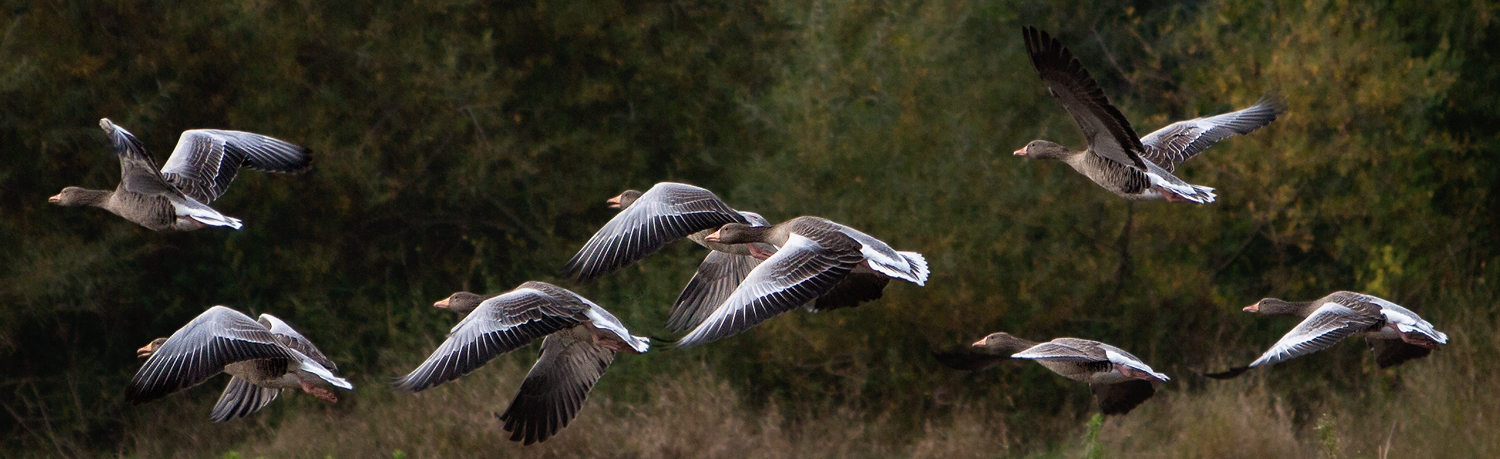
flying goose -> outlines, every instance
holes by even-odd
[[[564,275],[582,281],[587,281],[644,258],[677,240],[686,237],[711,250],[674,304],[667,325],[675,332],[695,326],[720,304],[760,261],[751,256],[750,245],[728,245],[705,241],[707,235],[726,223],[742,223],[758,226],[770,226],[769,222],[759,214],[732,209],[709,190],[681,183],[661,182],[646,191],[628,190],[607,201],[610,207],[622,210],[593,236],[564,267]],[[772,247],[761,245],[759,250],[774,251]]]
[[[312,167],[308,149],[270,137],[246,132],[222,130],[189,130],[182,133],[177,145],[164,167],[159,168],[138,139],[106,118],[100,120],[100,126],[110,138],[121,164],[121,180],[115,190],[94,190],[70,186],[48,199],[50,203],[66,206],[90,206],[99,207],[154,231],[189,231],[209,226],[225,226],[238,229],[242,226],[240,220],[222,214],[207,205],[222,195],[242,167],[261,171],[298,174]]]
[[[1220,380],[1237,376],[1250,368],[1282,362],[1326,349],[1344,339],[1356,334],[1363,334],[1368,346],[1376,353],[1377,366],[1384,369],[1412,359],[1424,357],[1447,343],[1447,335],[1435,329],[1432,324],[1408,309],[1372,295],[1346,291],[1338,291],[1316,300],[1301,302],[1290,302],[1274,298],[1266,298],[1242,309],[1247,312],[1273,316],[1282,315],[1293,315],[1305,318],[1259,358],[1247,366],[1207,375]]]
[[[1044,140],[1035,140],[1013,153],[1017,156],[1061,160],[1102,187],[1129,200],[1160,200],[1201,204],[1213,202],[1216,196],[1212,188],[1189,184],[1171,174],[1176,165],[1200,153],[1214,143],[1229,136],[1247,134],[1274,121],[1285,110],[1277,97],[1264,97],[1252,107],[1233,112],[1174,123],[1144,137],[1138,137],[1129,122],[1117,108],[1113,106],[1083,66],[1060,41],[1032,27],[1023,29],[1028,56],[1051,93],[1073,117],[1089,145],[1085,151],[1072,151],[1062,145]]]
[[[1059,338],[1043,343],[1028,341],[1003,332],[991,334],[971,345],[975,348],[993,355],[1012,353],[1011,358],[1031,359],[1052,371],[1067,378],[1089,384],[1104,415],[1125,414],[1155,394],[1151,381],[1168,381],[1169,377],[1155,371],[1137,357],[1119,348],[1096,341],[1074,338]]]
[[[458,378],[478,368],[494,358],[544,337],[539,358],[527,375],[511,405],[498,418],[512,435],[510,439],[528,444],[543,441],[566,427],[576,416],[592,388],[612,362],[617,352],[642,353],[649,349],[647,338],[632,335],[617,318],[601,307],[570,291],[547,283],[529,281],[508,292],[491,296],[460,292],[435,303],[436,307],[469,314],[452,328],[445,342],[417,368],[397,381],[400,390],[418,392]]]
[[[771,317],[803,305],[814,311],[844,307],[879,298],[890,279],[894,278],[924,285],[930,273],[926,262],[920,253],[897,251],[878,239],[843,225],[819,217],[803,216],[772,226],[752,226],[741,223],[727,224],[704,239],[710,242],[725,244],[746,244],[763,243],[778,247],[773,254],[751,246],[752,256],[763,260],[710,315],[675,344],[680,347],[696,346],[740,333]]]
[[[256,412],[275,399],[286,389],[299,389],[329,403],[337,402],[337,397],[322,384],[352,390],[352,384],[332,374],[338,368],[306,338],[275,316],[262,314],[257,322],[244,314],[224,306],[213,306],[167,338],[158,338],[137,351],[138,357],[148,359],[127,387],[126,398],[134,404],[145,403],[197,385],[222,372],[232,376],[228,385],[213,409],[210,419],[220,422],[242,417]]]

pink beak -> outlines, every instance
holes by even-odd
[[[54,203],[54,204],[62,202],[61,201],[61,194],[59,194],[48,198],[49,203]]]
[[[720,233],[717,229],[716,231],[705,237],[705,241],[712,242],[720,242]]]
[[[446,309],[449,307],[449,299],[446,298],[436,302],[432,305],[437,308]]]
[[[970,346],[974,347],[984,347],[985,343],[985,339],[982,339],[975,342]]]
[[[1258,313],[1258,304],[1259,303],[1248,306],[1247,306],[1242,309],[1244,312],[1257,313]]]
[[[617,209],[621,208],[621,200],[620,196],[616,196],[607,200],[608,208]]]
[[[1022,148],[1014,151],[1012,155],[1019,156],[1027,156],[1027,152],[1025,147]]]

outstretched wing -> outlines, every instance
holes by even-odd
[[[694,276],[684,288],[672,309],[668,321],[668,328],[674,332],[696,327],[711,314],[715,308],[724,302],[761,261],[752,256],[738,255],[716,251],[711,251],[700,265]]]
[[[151,356],[133,378],[126,392],[126,399],[135,404],[151,401],[177,391],[194,386],[223,371],[227,364],[254,359],[283,359],[294,362],[298,359],[261,324],[240,312],[221,306],[214,306],[171,335]]]
[[[155,196],[181,196],[180,192],[162,177],[160,169],[139,140],[131,133],[106,119],[101,119],[100,124],[110,139],[121,165],[121,179],[120,188],[131,193]]]
[[[595,233],[582,249],[564,265],[564,275],[585,282],[646,257],[675,241],[697,232],[718,227],[728,223],[748,223],[745,217],[721,201],[711,192],[703,188],[679,183],[663,182],[652,187]]]
[[[241,167],[267,172],[300,173],[311,168],[309,149],[274,138],[247,132],[223,130],[190,130],[182,133],[176,147],[161,171],[163,178],[185,194],[204,204],[214,201],[225,192]]]
[[[211,419],[216,422],[223,422],[252,414],[260,410],[274,400],[280,395],[281,390],[261,387],[250,383],[238,376],[232,377],[214,408],[211,415]]]
[[[1208,117],[1176,122],[1140,138],[1145,150],[1141,156],[1169,172],[1174,171],[1175,165],[1185,161],[1201,153],[1216,142],[1234,135],[1245,135],[1269,124],[1284,112],[1284,105],[1279,97],[1268,94],[1252,106],[1241,110]]]
[[[577,339],[573,334],[564,332],[548,336],[542,343],[541,355],[524,380],[517,395],[505,412],[499,416],[506,430],[512,433],[511,440],[529,444],[544,441],[564,428],[575,418],[592,389],[615,357],[614,352],[596,345],[590,340]]]
[[[453,380],[475,370],[495,357],[513,350],[554,332],[575,326],[587,319],[587,308],[570,301],[563,301],[534,288],[519,288],[483,302],[451,330],[447,340],[417,368],[397,381],[397,387],[402,390],[420,391]]]
[[[1253,367],[1278,363],[1325,349],[1355,333],[1366,330],[1379,323],[1381,319],[1378,315],[1356,310],[1334,302],[1330,302],[1322,305],[1276,343],[1258,359],[1248,366]]]
[[[258,321],[267,327],[271,333],[280,343],[301,353],[329,371],[336,371],[338,366],[322,353],[313,343],[280,319],[270,314],[261,314]]]
[[[1023,31],[1028,56],[1052,95],[1057,99],[1072,116],[1082,131],[1093,153],[1112,161],[1145,170],[1146,166],[1139,155],[1145,149],[1128,121],[1118,109],[1111,104],[1099,86],[1082,65],[1060,41],[1033,27],[1025,27]]]
[[[856,252],[835,250],[824,246],[813,240],[793,233],[785,244],[773,255],[756,267],[732,294],[706,319],[691,332],[677,342],[677,346],[686,347],[707,343],[743,332],[769,318],[802,305],[828,292],[864,258]],[[849,240],[847,244],[854,248],[855,241]]]

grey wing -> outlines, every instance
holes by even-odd
[[[1431,353],[1430,349],[1404,342],[1400,339],[1383,339],[1366,337],[1366,342],[1376,355],[1376,361],[1379,368],[1386,368],[1398,365],[1408,360],[1425,357]]]
[[[835,251],[794,232],[783,247],[753,270],[734,292],[691,332],[675,344],[680,347],[690,347],[721,339],[744,331],[774,316],[802,305],[828,292],[864,259],[857,252]],[[858,246],[851,239],[846,245]]]
[[[668,320],[668,328],[675,332],[693,328],[707,318],[713,312],[714,308],[722,304],[761,261],[752,256],[738,255],[715,251],[711,251],[703,261],[694,276],[684,288],[674,305]]]
[[[420,391],[458,378],[476,369],[495,357],[526,345],[534,340],[577,325],[588,319],[586,315],[587,308],[573,304],[572,300],[562,301],[534,288],[519,288],[483,302],[453,328],[444,343],[413,371],[399,379],[396,384],[399,389],[409,391]]]
[[[1139,154],[1145,149],[1128,121],[1118,109],[1111,104],[1099,86],[1082,65],[1060,41],[1043,32],[1031,27],[1027,27],[1023,30],[1028,56],[1052,95],[1057,99],[1072,116],[1082,131],[1093,153],[1110,160],[1142,169],[1147,169]]]
[[[1216,142],[1234,135],[1245,135],[1269,124],[1284,112],[1284,105],[1279,97],[1268,95],[1252,106],[1241,110],[1218,115],[1177,122],[1149,134],[1140,139],[1145,148],[1143,157],[1169,172],[1173,171],[1176,164],[1183,162],[1201,153]]]
[[[215,306],[199,316],[171,336],[146,362],[133,378],[126,392],[126,399],[135,404],[144,403],[201,383],[222,371],[227,364],[254,359],[283,359],[294,361],[299,360],[261,324],[241,313],[222,306]]]
[[[582,281],[589,281],[654,253],[672,242],[697,232],[718,227],[728,223],[748,223],[745,217],[721,201],[711,192],[702,188],[684,184],[664,182],[655,185],[628,207],[624,209],[593,235],[580,251],[565,264],[563,271],[566,276]]]
[[[1358,311],[1337,303],[1329,302],[1320,307],[1285,335],[1258,359],[1248,366],[1253,367],[1278,363],[1325,349],[1355,333],[1364,331],[1379,323],[1381,319],[1378,314],[1373,315],[1365,311]]]
[[[182,133],[178,143],[162,170],[162,177],[185,194],[206,205],[222,196],[241,168],[270,172],[301,173],[312,167],[307,148],[263,135],[239,131],[217,130],[190,130]]]
[[[313,343],[283,321],[276,317],[269,314],[261,314],[258,321],[267,327],[280,343],[303,354],[330,371],[336,371],[338,366],[322,353]]]
[[[499,416],[506,430],[512,433],[511,440],[530,444],[543,441],[563,429],[575,418],[591,390],[614,359],[615,353],[590,342],[574,339],[570,333],[559,333],[547,337],[542,344],[540,357],[524,380],[517,395],[505,412]]]
[[[1154,386],[1148,381],[1136,379],[1118,383],[1108,384],[1091,384],[1091,388],[1098,402],[1102,413],[1106,415],[1126,414],[1141,403],[1153,396],[1155,391]]]
[[[147,195],[181,196],[180,192],[162,177],[160,169],[142,144],[133,134],[118,126],[111,124],[106,119],[100,123],[109,126],[106,130],[121,165],[121,179],[120,188],[128,192]]]
[[[1084,363],[1109,361],[1108,357],[1104,351],[1097,342],[1073,338],[1061,338],[1040,344],[1012,355],[1013,358],[1052,360]]]
[[[222,422],[246,416],[255,413],[276,399],[280,394],[282,390],[266,388],[254,385],[239,377],[232,377],[212,411],[211,419],[216,422]]]

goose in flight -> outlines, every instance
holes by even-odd
[[[269,314],[261,314],[258,321],[225,306],[213,306],[167,338],[158,338],[136,352],[139,357],[148,359],[133,378],[126,392],[126,399],[135,404],[145,403],[197,385],[222,372],[233,376],[211,413],[212,421],[221,422],[255,413],[274,400],[285,390],[301,390],[329,403],[337,402],[337,397],[322,385],[329,385],[348,390],[354,386],[333,374],[338,367],[303,336],[278,318]]]
[[[114,190],[95,190],[70,186],[48,199],[50,203],[66,206],[91,206],[101,208],[154,231],[189,231],[209,226],[226,226],[237,230],[242,226],[240,220],[223,215],[208,205],[224,193],[241,168],[270,172],[298,174],[311,168],[311,159],[306,148],[270,137],[246,132],[222,130],[191,130],[183,132],[176,147],[163,168],[159,168],[138,139],[129,132],[106,119],[101,119],[100,126],[109,137],[121,164],[121,181]]]
[[[1164,382],[1170,380],[1166,375],[1156,372],[1137,357],[1117,347],[1096,341],[1074,338],[1059,338],[1043,343],[1029,341],[998,331],[971,345],[982,352],[998,357],[1007,354],[1012,358],[1033,360],[1052,371],[1067,378],[1089,384],[1104,415],[1125,414],[1154,395],[1153,381]]]
[[[1291,315],[1305,319],[1285,335],[1259,358],[1247,366],[1207,375],[1218,380],[1240,375],[1250,368],[1282,362],[1326,349],[1348,337],[1358,334],[1363,335],[1367,344],[1375,353],[1378,367],[1385,368],[1397,365],[1412,359],[1424,357],[1447,343],[1447,335],[1435,329],[1432,324],[1408,309],[1372,295],[1346,291],[1339,291],[1313,301],[1291,302],[1273,298],[1266,298],[1242,309],[1246,312],[1272,316]]]
[[[417,392],[451,381],[471,372],[496,357],[526,345],[537,339],[542,339],[540,356],[523,381],[518,393],[506,411],[498,416],[507,431],[512,432],[511,440],[529,444],[545,440],[565,428],[576,416],[591,390],[619,352],[642,353],[649,349],[647,338],[632,335],[618,319],[600,306],[568,290],[544,282],[529,281],[506,293],[487,295],[459,292],[435,303],[436,307],[467,314],[450,332],[446,340],[418,367],[397,381],[397,388]]]
[[[690,332],[675,344],[680,347],[696,346],[740,333],[776,315],[804,305],[813,311],[852,306],[881,297],[883,290],[892,277],[924,286],[929,274],[927,263],[921,254],[914,252],[898,252],[882,241],[847,226],[818,217],[803,216],[772,226],[752,226],[741,223],[729,223],[706,237],[706,241],[724,244],[768,244],[778,249],[772,254],[752,246],[752,256],[764,260],[753,268],[733,292]]]
[[[760,261],[751,255],[752,247],[768,254],[775,248],[765,244],[731,245],[707,241],[705,237],[726,223],[741,223],[756,226],[770,226],[769,222],[757,213],[734,210],[707,189],[681,183],[661,182],[644,192],[628,190],[607,201],[610,207],[622,210],[593,236],[563,268],[567,277],[586,282],[650,255],[676,240],[686,237],[711,250],[673,305],[668,321],[670,330],[679,331],[694,327],[728,296]]]
[[[1014,152],[1015,156],[1063,161],[1102,187],[1129,200],[1161,200],[1202,204],[1213,202],[1216,196],[1212,188],[1189,184],[1173,175],[1176,165],[1199,154],[1216,142],[1230,136],[1247,134],[1274,121],[1285,110],[1279,98],[1272,96],[1264,97],[1252,106],[1238,111],[1174,123],[1144,137],[1138,137],[1127,119],[1111,103],[1083,66],[1060,41],[1032,27],[1023,30],[1028,56],[1052,95],[1070,113],[1081,130],[1088,144],[1084,151],[1074,151],[1057,143],[1037,139]]]

